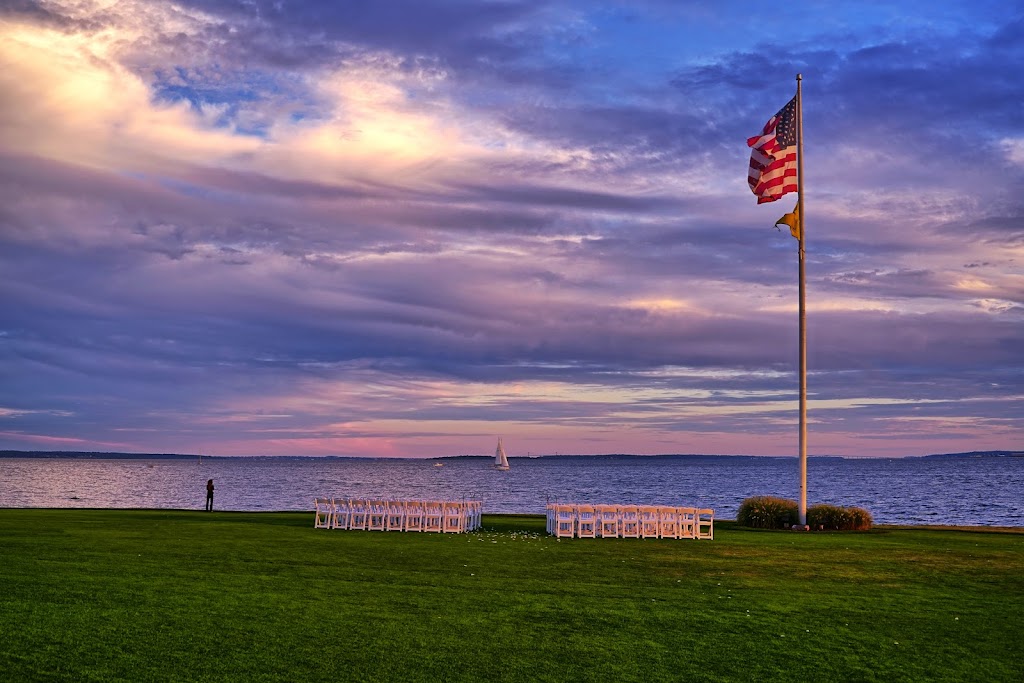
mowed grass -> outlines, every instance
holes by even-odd
[[[0,509],[0,676],[3,680],[248,681],[1024,681],[1024,534],[962,530],[880,529],[864,533],[762,532],[718,522],[714,541],[632,539],[558,540],[545,535],[542,516],[484,516],[484,531],[461,535],[331,531],[312,529],[313,513],[253,513],[169,511]]]

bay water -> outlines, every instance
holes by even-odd
[[[0,507],[204,509],[207,479],[216,481],[215,509],[243,511],[312,511],[314,497],[381,497],[395,499],[482,500],[485,513],[543,514],[547,502],[662,504],[713,508],[719,519],[734,519],[741,500],[754,495],[798,496],[798,464],[796,458],[679,456],[554,456],[512,459],[509,472],[492,469],[492,458],[389,459],[262,457],[229,457],[185,459],[0,458]],[[808,502],[865,507],[879,524],[1024,526],[1024,457],[857,459],[811,457],[808,466]]]

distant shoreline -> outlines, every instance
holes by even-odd
[[[0,450],[0,458],[17,459],[92,459],[115,460],[168,460],[191,461],[200,459],[221,460],[255,459],[300,460],[344,459],[349,460],[420,460],[493,459],[491,455],[466,455],[395,458],[383,458],[366,456],[314,455],[295,456],[279,455],[265,456],[222,456],[198,454],[102,452],[88,451],[38,451]],[[796,459],[796,456],[723,454],[664,454],[650,455],[628,454],[547,454],[528,456],[508,456],[514,460],[533,459],[596,458],[607,459],[620,458],[699,459],[714,460]],[[1024,451],[994,450],[922,455],[890,456],[857,456],[811,455],[809,459],[872,460],[915,458],[938,459],[1024,457]]]

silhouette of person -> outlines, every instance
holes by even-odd
[[[206,500],[206,511],[213,511],[214,484],[213,480],[209,479],[206,486],[207,493]]]

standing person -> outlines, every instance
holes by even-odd
[[[206,500],[206,511],[213,511],[214,484],[213,480],[209,479],[206,486],[207,493]]]

